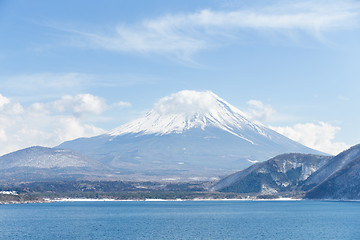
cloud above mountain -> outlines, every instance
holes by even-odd
[[[320,151],[336,155],[350,146],[342,142],[338,142],[334,141],[336,133],[342,129],[337,126],[333,126],[332,124],[323,122],[318,123],[301,123],[290,126],[270,127],[274,130],[284,135],[293,140],[303,144],[304,145]]]
[[[282,113],[277,112],[271,105],[258,100],[249,100],[247,103],[248,107],[246,111],[247,116],[251,119],[262,123],[268,126],[275,131],[293,140],[311,148],[327,153],[335,155],[349,147],[346,143],[335,141],[335,136],[341,129],[340,127],[321,121],[317,123],[310,122],[306,123],[298,123],[291,126],[281,126],[284,120],[293,118],[292,121],[296,120],[295,118]],[[275,124],[280,124],[280,126],[275,126]]]
[[[29,105],[24,105],[13,99],[4,96],[0,94],[0,155],[22,148],[37,145],[52,147],[64,141],[80,137],[88,137],[101,134],[106,131],[94,125],[93,118],[100,115],[105,111],[119,107],[132,105],[127,102],[122,102],[109,105],[103,98],[89,94],[66,95],[57,100],[50,102],[36,102]]]
[[[197,12],[173,14],[169,14],[153,19],[147,19],[133,25],[123,24],[94,31],[67,29],[61,28],[71,35],[72,43],[84,47],[96,48],[120,52],[154,53],[163,54],[169,54],[183,60],[190,60],[193,54],[202,50],[217,47],[223,44],[241,38],[243,31],[253,30],[255,32],[270,32],[274,34],[284,36],[289,39],[293,39],[298,35],[306,34],[319,41],[324,41],[326,33],[339,30],[358,28],[360,16],[360,4],[356,1],[294,1],[286,4],[276,1],[271,4],[255,8],[250,7],[230,10],[220,10],[204,9]]]
[[[166,97],[161,98],[154,106],[154,110],[161,114],[167,114],[182,113],[185,115],[192,115],[198,112],[207,112],[218,104],[214,94],[210,91],[205,91],[201,92],[190,90],[184,90],[179,92],[178,92]]]
[[[262,122],[265,121],[271,121],[275,118],[277,114],[275,110],[271,105],[267,104],[265,104],[261,101],[252,99],[247,102],[248,108],[246,112],[249,118],[252,119]]]
[[[108,109],[108,107],[104,99],[90,94],[78,94],[74,96],[69,95],[62,96],[60,100],[55,101],[47,103],[40,103],[38,102],[31,105],[31,109],[35,111],[57,112],[60,113],[66,112],[70,112],[77,117],[81,117],[87,115],[93,115],[91,114],[97,115],[103,112]]]
[[[0,94],[0,136],[1,154],[33,145],[52,146],[59,144],[64,141],[80,137],[89,137],[107,132],[106,130],[98,127],[95,118],[102,117],[105,112],[119,108],[130,107],[132,103],[121,101],[110,104],[101,97],[89,94],[65,95],[53,101],[47,102],[36,102],[26,105]],[[182,115],[182,119],[186,120],[188,116],[192,116],[198,113],[204,113],[209,115],[222,118],[227,116],[219,116],[219,102],[229,104],[210,91],[202,91],[184,90],[159,99],[155,104],[152,111],[157,115],[152,125],[157,123],[159,116],[165,116],[166,120],[172,122],[173,115]],[[269,127],[291,139],[314,149],[332,154],[336,154],[347,148],[347,144],[335,140],[336,135],[342,128],[325,122],[317,123],[299,123],[292,126],[275,125]],[[266,125],[284,117],[270,105],[258,100],[248,100],[248,110],[244,113],[236,109],[237,113],[254,121],[259,121]],[[159,126],[160,131],[164,131],[165,126]],[[180,126],[184,121],[180,121]]]

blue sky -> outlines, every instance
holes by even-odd
[[[250,117],[306,145],[326,152],[335,153],[360,142],[359,106],[360,100],[360,1],[354,1],[168,1],[40,1],[0,0],[0,147],[0,154],[33,145],[55,146],[63,141],[82,136],[91,136],[105,132],[139,116],[151,108],[161,98],[184,89],[199,90],[210,90],[240,109]]]

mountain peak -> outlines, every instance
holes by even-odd
[[[215,110],[218,106],[218,102],[226,102],[211,91],[200,91],[202,92],[191,90],[184,90],[179,92],[178,92],[162,98],[155,104],[153,110],[162,115],[177,114],[181,114],[185,115],[189,117],[198,113],[208,113]],[[227,106],[231,104],[226,103]]]
[[[249,121],[242,112],[225,101],[210,91],[197,92],[197,91],[184,90],[160,99],[145,116],[123,125],[109,133],[89,138],[82,138],[63,143],[59,147],[78,151],[107,164],[121,174],[121,178],[127,179],[156,180],[172,179],[189,181],[211,179],[249,166],[252,161],[263,161],[281,153],[290,152],[315,153],[317,152],[291,140],[260,124]]]
[[[265,134],[261,125],[250,122],[240,110],[234,107],[210,91],[202,91],[184,90],[165,97],[161,98],[145,116],[123,125],[110,132],[109,135],[115,136],[130,133],[153,134],[159,134],[161,135],[173,133],[179,133],[194,128],[216,127],[231,133],[239,137],[245,139],[235,131],[243,128],[251,129],[263,135]]]

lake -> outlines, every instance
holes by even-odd
[[[132,202],[63,202],[35,204],[0,205],[0,239],[140,239],[278,239],[360,239],[360,202],[303,201],[165,201],[153,202],[136,201]]]

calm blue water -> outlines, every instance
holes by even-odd
[[[297,239],[360,239],[360,202],[334,202],[306,201],[284,202],[263,201],[259,202],[251,201],[202,201],[198,202],[85,202],[9,205],[0,205],[0,239],[144,239]]]

